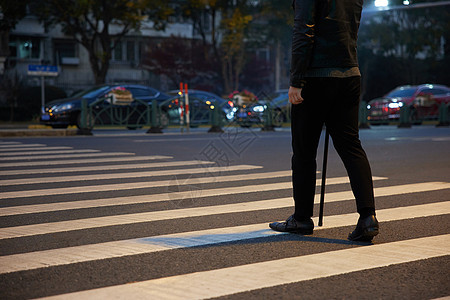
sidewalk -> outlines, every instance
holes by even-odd
[[[76,126],[70,126],[66,129],[54,129],[49,126],[41,125],[34,123],[0,123],[0,137],[24,137],[31,136],[29,137],[50,136],[72,136],[81,135]],[[92,133],[95,136],[102,135],[121,134],[119,135],[128,134],[132,134],[136,135],[145,134],[155,134],[153,133],[147,133],[148,127],[135,130],[129,130],[122,126],[101,126],[93,128]],[[173,125],[163,129],[161,134],[185,134],[189,133],[194,134],[203,133],[207,133],[211,127],[210,125],[200,125],[199,127],[191,128],[190,127],[189,132],[185,126],[182,131],[180,126]],[[238,125],[239,130],[248,131],[248,130],[255,131],[261,131],[263,127],[257,126],[252,126],[252,128],[241,128]],[[230,125],[222,127],[222,130],[227,131],[232,130],[236,130],[236,126],[228,126]],[[285,131],[290,129],[289,127],[276,128],[275,131]],[[157,135],[161,133],[156,133]]]
[[[72,136],[77,134],[77,128],[59,129],[54,129],[49,126],[37,125],[38,124],[14,123],[2,123],[0,126],[0,137],[13,137],[36,136]]]

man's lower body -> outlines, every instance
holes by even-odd
[[[313,226],[312,221],[316,183],[316,172],[317,168],[316,159],[318,145],[323,126],[325,124],[332,138],[334,147],[341,158],[348,173],[352,190],[356,200],[357,211],[360,215],[357,227],[349,236],[349,240],[359,240],[370,241],[378,232],[378,222],[376,221],[372,178],[369,162],[359,140],[358,118],[360,91],[360,77],[339,78],[328,77],[318,78],[308,78],[306,86],[302,89],[302,96],[305,100],[300,104],[292,105],[291,118],[292,146],[293,150],[292,165],[293,194],[295,205],[295,212],[286,222],[269,224],[272,229],[280,231],[291,231],[311,235]]]

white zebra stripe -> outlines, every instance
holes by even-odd
[[[42,147],[27,147],[15,148],[11,147],[7,148],[1,148],[1,145],[0,148],[0,152],[11,152],[16,151],[18,152],[26,150],[27,151],[33,151],[52,150],[65,150],[74,149],[71,147],[62,146],[54,147],[43,147],[46,145],[42,145]]]
[[[23,160],[49,160],[49,162],[56,159],[79,158],[99,157],[108,156],[120,156],[135,155],[134,153],[116,152],[107,152],[105,153],[94,153],[82,154],[78,154],[56,155],[58,156],[52,155],[27,156],[1,157],[0,156],[0,161],[9,161],[14,160],[12,161]],[[70,163],[70,161],[66,161],[66,163]],[[4,164],[0,164],[1,167]],[[92,151],[96,151],[98,150],[94,150]]]
[[[277,199],[257,201],[223,205],[191,208],[159,211],[120,215],[91,218],[57,222],[1,228],[0,231],[0,239],[4,239],[62,232],[119,225],[142,223],[154,221],[171,219],[203,216],[219,214],[254,211],[290,207],[294,204],[291,197]],[[438,182],[422,183],[387,187],[374,189],[375,195],[377,197],[420,192],[437,190],[450,188],[450,183]],[[350,191],[326,194],[326,201],[329,202],[352,200],[353,196]],[[315,203],[319,202],[320,195],[316,195]]]
[[[134,239],[93,244],[71,247],[4,256],[0,256],[0,273],[7,273],[90,261],[142,254],[188,247],[193,247],[213,244],[238,241],[247,239],[268,237],[272,235],[283,234],[269,229],[267,223],[211,229],[198,231],[171,234]],[[450,201],[420,205],[377,210],[377,217],[380,222],[384,222],[448,214],[450,213]],[[314,228],[317,230],[348,226],[354,225],[358,217],[357,213],[340,215],[326,216],[324,226]],[[318,218],[313,218],[316,225]]]
[[[24,157],[33,158],[34,158],[35,155],[37,159],[45,155],[56,155],[52,157],[54,158],[53,159],[59,158],[64,156],[59,154],[64,154],[87,153],[99,153],[100,151],[101,150],[85,149],[79,149],[77,150],[74,149],[70,150],[62,150],[36,151],[18,152],[14,152],[0,153],[0,160],[19,160],[24,159],[26,158]],[[10,157],[13,156],[15,157]]]
[[[155,160],[164,159],[170,159],[173,157],[167,156],[161,156],[157,155],[153,156],[132,156],[132,153],[122,154],[127,157],[113,157],[89,159],[71,160],[56,160],[50,159],[45,161],[23,162],[4,163],[0,163],[0,168],[11,167],[23,167],[38,166],[61,165],[81,164],[96,163],[112,162],[135,161]],[[117,153],[99,153],[98,157],[99,156],[117,156],[121,154]]]
[[[41,144],[24,144],[17,142],[0,142],[0,148],[20,147],[43,147],[47,145]]]
[[[449,255],[450,234],[413,239],[363,247],[359,247],[302,256],[293,257],[202,272],[198,272],[115,286],[96,289],[50,297],[46,299],[200,299],[223,296],[253,290],[338,275],[365,270]],[[301,265],[301,271],[297,270]]]
[[[127,183],[84,186],[76,187],[54,188],[35,190],[31,190],[7,192],[0,193],[0,199],[42,196],[59,195],[79,193],[95,192],[114,191],[170,186],[176,186],[191,185],[209,183],[213,183],[248,180],[249,174],[240,175],[220,176],[214,176],[195,178],[179,179],[156,181],[151,181]],[[248,192],[275,189],[283,189],[290,188],[292,185],[290,180],[286,182],[252,186],[236,187],[243,192]],[[279,172],[275,172],[251,174],[249,175],[254,177],[254,179],[265,179],[289,176],[291,172],[281,171]],[[348,182],[347,177],[342,177],[339,182],[340,183]],[[50,180],[48,183],[52,183]],[[157,194],[151,194],[156,196]]]
[[[172,192],[161,194],[153,194],[145,197],[152,199],[150,202],[171,200],[179,198],[183,199],[187,197],[205,197],[205,196],[242,193],[287,189],[292,187],[291,179],[283,182],[255,185],[248,185],[233,187],[222,188],[204,189],[194,186],[195,184],[221,182],[214,176],[206,178],[193,178],[183,179],[179,181],[177,179],[161,181],[150,181],[133,183],[111,184],[98,185],[47,189],[18,191],[6,192],[0,193],[0,199],[5,199],[25,197],[30,197],[72,194],[94,192],[117,191],[133,189],[139,189],[166,186],[178,186],[189,185],[193,187],[191,190],[182,192]],[[349,182],[348,177],[340,177],[338,178],[332,178],[328,179],[328,184],[339,184]],[[227,176],[228,181],[233,181],[233,176]],[[381,178],[375,177],[375,181]],[[99,199],[94,201],[100,203]]]
[[[205,165],[205,167],[188,169],[161,170],[142,172],[114,173],[106,174],[84,175],[68,176],[50,177],[28,178],[5,180],[0,180],[0,186],[15,185],[23,185],[30,184],[47,183],[68,182],[97,180],[118,179],[161,176],[166,175],[175,176],[185,174],[198,174],[211,175],[208,173],[248,170],[263,168],[259,166],[244,165],[240,165],[225,167],[208,167],[207,164],[213,164],[213,162],[199,161],[180,161],[178,162],[171,162],[147,164],[147,167],[166,167],[177,166],[200,165]],[[292,172],[283,171],[279,176],[289,176]],[[103,166],[110,170],[116,170],[119,168],[112,166]],[[102,167],[97,169],[95,167],[91,170],[106,170]],[[247,177],[238,177],[242,179],[248,179],[248,174]],[[129,168],[129,165],[123,165],[124,168]],[[46,173],[47,170],[42,170],[41,173]],[[213,177],[217,179],[220,177]]]
[[[66,167],[30,169],[16,170],[7,170],[1,171],[1,175],[9,176],[12,175],[26,175],[39,174],[62,173],[87,172],[96,171],[118,170],[133,169],[158,168],[198,165],[201,166],[209,164],[214,164],[214,162],[193,160],[191,161],[181,161],[159,162],[145,163],[133,164],[111,165],[86,166],[82,167]],[[175,175],[173,170],[156,170],[154,176]],[[262,168],[261,166],[239,165],[242,170],[257,168]],[[225,170],[228,168],[233,169],[238,167],[234,166],[230,166],[228,167],[219,167]],[[70,177],[71,176],[63,176],[62,179]],[[199,169],[205,171],[203,167]],[[145,160],[139,157],[139,160]],[[155,160],[160,158],[152,158]]]

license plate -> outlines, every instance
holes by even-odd
[[[48,115],[42,115],[41,118],[41,120],[46,121],[50,120],[50,116]]]
[[[382,112],[380,111],[372,111],[371,114],[373,116],[381,116],[382,114]]]

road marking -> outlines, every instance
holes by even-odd
[[[150,168],[160,168],[197,165],[201,166],[209,164],[214,164],[214,162],[193,160],[191,161],[181,161],[159,162],[133,164],[113,165],[104,165],[80,167],[75,167],[63,168],[59,167],[50,169],[46,168],[17,170],[9,170],[1,171],[1,175],[24,175],[39,174],[62,173],[86,172],[95,171],[116,170]],[[236,170],[243,170],[257,168],[262,168],[261,166],[239,165],[239,167],[234,166],[224,167],[219,167],[223,170],[236,168]],[[154,171],[155,176],[176,175],[173,170],[156,170]],[[209,173],[210,167],[204,167],[198,169],[204,171],[196,173],[203,173],[206,169]],[[176,171],[182,172],[187,169],[180,169]],[[67,178],[71,176],[64,176],[61,179]],[[190,170],[197,170],[197,169],[188,169]],[[28,180],[27,178],[22,180]]]
[[[293,201],[291,197],[223,205],[179,209],[149,212],[109,216],[65,221],[27,225],[12,227],[0,228],[0,239],[5,239],[45,234],[111,226],[141,223],[164,220],[204,216],[229,213],[244,212],[273,209],[289,207],[293,207]],[[385,196],[436,190],[450,188],[450,183],[435,182],[433,183],[423,183],[374,189],[375,196]],[[351,192],[338,192],[325,195],[327,203],[340,201],[353,200],[353,196]],[[321,195],[317,194],[315,198],[315,203],[318,203]],[[141,197],[142,201],[145,201],[145,197]]]
[[[69,160],[56,160],[50,159],[45,161],[23,162],[4,163],[0,163],[0,168],[5,167],[21,167],[38,166],[61,165],[81,164],[96,163],[96,164],[105,162],[134,161],[154,160],[161,159],[169,159],[174,158],[169,156],[161,156],[157,155],[153,156],[130,156],[134,153],[127,153],[125,157],[119,157],[99,158],[91,159]],[[98,153],[103,155],[97,155],[100,156],[116,156],[120,154],[116,153]]]
[[[257,263],[161,278],[139,282],[95,289],[50,297],[46,299],[199,299],[223,296],[243,292],[309,280],[327,277],[398,264],[422,260],[449,255],[450,234],[442,235],[353,248],[288,258],[274,260]]]
[[[12,147],[6,148],[0,148],[0,152],[4,152],[21,151],[25,151],[23,150],[29,151],[33,151],[52,150],[66,150],[73,149],[72,147],[68,147],[63,146],[59,147],[39,147],[13,148]],[[44,146],[46,145],[41,145]]]
[[[289,181],[258,185],[248,185],[233,187],[221,188],[205,189],[195,186],[195,184],[208,183],[218,181],[220,177],[211,177],[205,178],[194,178],[178,180],[158,181],[154,182],[150,181],[131,183],[109,184],[76,187],[56,188],[52,188],[36,190],[32,190],[5,192],[0,193],[0,199],[4,199],[26,197],[30,197],[72,194],[94,192],[117,191],[135,189],[140,189],[165,186],[176,186],[191,185],[191,190],[182,192],[164,192],[164,196],[161,194],[154,194],[146,196],[149,199],[156,199],[150,202],[158,201],[173,200],[173,196],[178,197],[179,194],[182,199],[189,197],[189,198],[210,196],[210,191],[214,191],[212,195],[217,195],[243,193],[274,190],[287,189],[291,188],[292,184],[290,178]],[[347,183],[349,177],[341,177],[328,179],[328,184]],[[217,193],[218,190],[223,192]],[[158,199],[166,199],[164,200],[156,200]],[[226,177],[231,179],[231,177]]]
[[[211,171],[212,173],[213,168],[204,167],[197,169],[204,175],[209,177],[177,179],[154,181],[145,180],[144,187],[156,187],[174,185],[180,185],[197,184],[235,181],[263,179],[275,178],[291,176],[291,171],[281,171],[261,173],[242,174],[223,176],[212,176]],[[34,178],[22,179],[4,180],[0,180],[0,186],[11,185],[19,185],[43,183],[69,182],[82,181],[117,179],[154,177],[156,171],[148,171],[146,172],[140,172],[118,173],[106,174],[84,175],[74,176]],[[244,170],[254,169],[254,166],[246,166],[242,167],[239,165],[235,167],[217,167],[217,171]],[[172,170],[171,175],[175,176],[180,175],[184,172],[186,174],[192,174],[192,169],[186,169],[182,170]],[[135,184],[140,184],[136,182]]]
[[[14,157],[6,158],[4,159],[8,160],[12,160],[25,159],[27,158],[19,157],[15,157],[16,156],[22,156],[29,155],[26,157],[30,158],[34,158],[35,155],[38,158],[43,157],[40,155],[47,155],[52,154],[53,158],[54,159],[64,157],[66,157],[58,154],[86,153],[97,153],[101,151],[99,150],[87,149],[80,149],[76,150],[74,149],[71,150],[66,150],[44,151],[36,151],[20,152],[0,153],[0,156],[14,156]],[[3,159],[0,158],[0,160],[5,160]]]
[[[52,155],[47,155],[31,156],[9,157],[0,157],[0,161],[21,160],[45,160],[43,159],[50,160],[60,159],[75,158],[86,158],[91,157],[114,156],[118,156],[135,155],[134,153],[116,152],[107,152],[103,153],[97,153],[79,154],[57,155],[58,156]],[[70,161],[66,161],[66,163],[70,163]],[[93,150],[96,151],[98,150]],[[1,166],[3,165],[2,163]]]
[[[187,247],[192,247],[257,238],[262,238],[284,233],[277,232],[269,229],[267,223],[211,229],[171,234],[141,238],[70,247],[3,256],[0,257],[0,274],[49,267],[105,259],[149,253]],[[436,203],[377,210],[377,217],[380,222],[384,222],[415,218],[450,214],[450,201]],[[324,226],[314,228],[318,230],[355,225],[358,218],[357,213],[350,214],[326,216]],[[319,218],[314,218],[315,225]]]
[[[385,140],[390,141],[404,140],[417,141],[450,141],[450,137],[443,137],[441,136],[433,137],[427,136],[429,137],[393,137],[385,138]]]
[[[169,186],[182,186],[189,185],[193,186],[198,184],[215,183],[237,181],[241,182],[249,179],[249,174],[242,174],[238,175],[200,177],[198,178],[176,179],[157,181],[146,180],[143,182],[138,182],[114,184],[107,184],[86,186],[59,188],[52,188],[36,190],[31,190],[7,192],[0,193],[0,199],[27,197],[71,194],[78,193],[96,192],[105,191],[113,191],[149,188]],[[283,189],[292,187],[290,178],[287,183],[275,183],[264,185],[256,185],[253,187],[237,187],[244,191],[257,191],[271,189]],[[273,172],[250,174],[251,179],[266,179],[290,176],[292,171],[279,171]],[[347,177],[342,177],[342,183],[348,182]],[[141,176],[151,176],[152,172],[147,172]],[[97,179],[108,179],[101,175],[97,175]],[[117,174],[121,176],[115,178],[128,178],[123,174]],[[195,190],[200,189],[201,195],[201,187],[196,187]],[[46,183],[53,183],[49,179]],[[155,196],[160,194],[151,194]]]
[[[33,184],[42,183],[69,182],[114,179],[134,178],[147,177],[153,177],[157,176],[170,175],[174,176],[186,174],[199,174],[212,175],[208,173],[236,171],[258,169],[262,168],[261,166],[245,165],[240,165],[224,167],[208,167],[207,164],[214,164],[214,162],[200,161],[179,161],[175,162],[171,162],[147,164],[147,167],[168,167],[177,166],[200,165],[205,165],[205,167],[188,169],[163,170],[159,170],[144,172],[115,173],[107,174],[81,175],[71,176],[47,177],[14,179],[6,180],[0,180],[0,186]],[[105,167],[109,170],[116,170],[120,168],[110,166],[102,166],[98,168],[94,167],[90,170],[105,170]],[[47,173],[47,169],[39,170],[42,174]],[[289,172],[282,176],[290,176],[291,172]],[[129,165],[123,165],[123,168],[130,168]],[[248,174],[247,177],[239,177],[242,179],[248,179]],[[212,177],[217,179],[219,177]]]
[[[20,147],[43,147],[47,145],[41,144],[24,144],[17,142],[0,142],[0,148]]]

